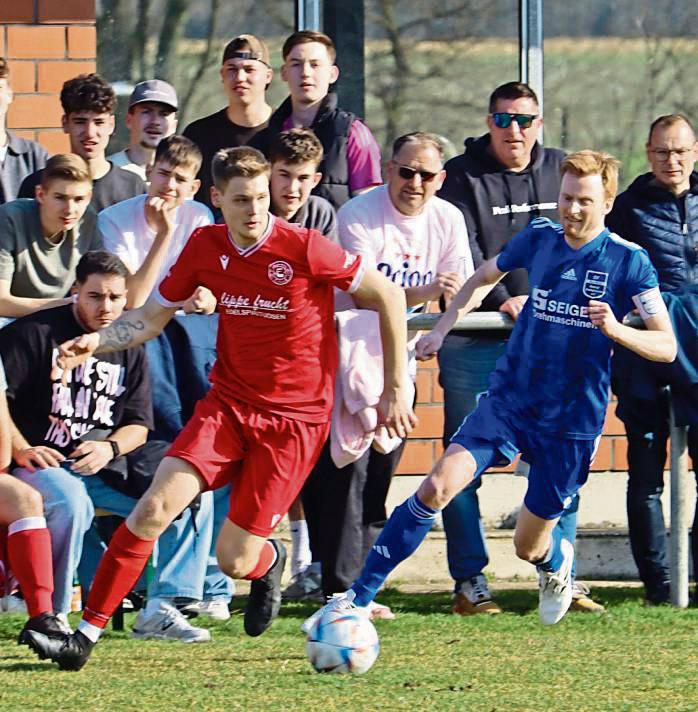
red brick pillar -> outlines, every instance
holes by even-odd
[[[15,129],[20,136],[40,141],[51,153],[67,151],[69,147],[67,138],[60,128],[61,110],[59,95],[63,81],[79,74],[96,70],[95,0],[1,0],[0,5],[0,55],[5,56],[10,64],[14,100],[8,113],[8,128]]]

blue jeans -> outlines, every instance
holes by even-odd
[[[127,517],[138,501],[109,487],[97,476],[84,477],[60,468],[48,468],[32,473],[24,469],[16,469],[13,474],[39,491],[43,497],[46,520],[51,535],[54,572],[53,606],[56,612],[69,612],[73,582],[76,572],[84,591],[89,590],[99,561],[105,548],[93,526],[95,508],[102,508],[122,517]],[[196,515],[195,528],[189,508],[163,532],[156,545],[153,555],[154,577],[147,592],[150,597],[174,598],[179,596],[198,599],[202,598],[209,548],[213,525],[213,493],[204,493],[201,499],[201,507]]]
[[[493,339],[476,339],[468,337],[448,335],[438,355],[440,372],[439,380],[444,392],[444,431],[443,442],[445,447],[466,416],[476,408],[478,394],[488,390],[489,377],[498,359],[506,351],[506,342]],[[482,573],[489,561],[481,518],[477,491],[481,485],[481,478],[477,478],[445,507],[442,514],[447,541],[447,558],[450,574],[458,588],[461,582]],[[578,495],[562,516],[558,524],[564,537],[573,543],[576,537],[578,500]],[[573,564],[572,577],[576,575],[576,556]]]
[[[228,513],[231,486],[227,485],[212,492],[213,498],[213,523],[211,541],[204,582],[203,593],[203,600],[222,599],[229,602],[233,597],[235,590],[234,581],[223,573],[219,566],[216,555],[216,545],[219,533]]]

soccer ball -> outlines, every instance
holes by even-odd
[[[370,619],[355,610],[328,610],[316,621],[308,634],[306,645],[306,653],[312,665],[317,672],[361,674],[367,672],[373,665],[379,654],[380,646],[376,630]]]

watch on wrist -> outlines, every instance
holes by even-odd
[[[121,455],[120,445],[115,440],[107,439],[106,441],[111,445],[112,451],[112,459],[115,459]]]

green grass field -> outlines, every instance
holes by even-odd
[[[23,620],[16,616],[0,616],[0,709],[4,712],[43,710],[315,710],[537,710],[576,711],[695,710],[698,706],[696,672],[698,661],[698,609],[644,608],[639,589],[597,589],[595,597],[609,607],[606,615],[570,614],[556,627],[545,628],[538,623],[536,591],[501,591],[497,598],[508,613],[495,617],[458,618],[449,613],[450,597],[447,593],[409,594],[387,591],[380,597],[399,614],[397,620],[378,623],[382,649],[375,667],[364,676],[319,675],[312,670],[304,655],[304,640],[297,627],[314,608],[299,604],[285,606],[273,629],[257,640],[242,634],[242,600],[237,600],[231,621],[211,624],[214,642],[197,646],[129,640],[127,633],[109,633],[96,650],[88,667],[78,673],[60,673],[54,665],[37,660],[29,650],[13,642]]]

